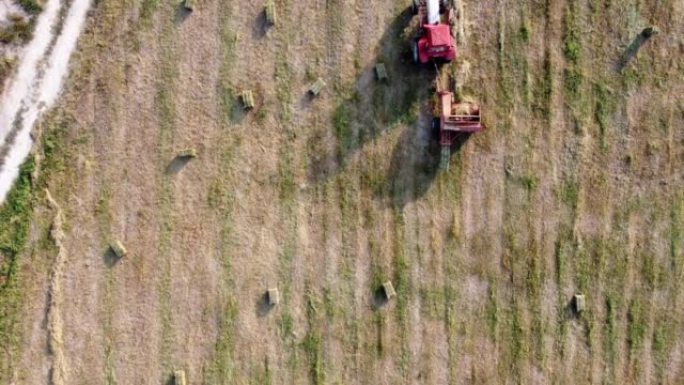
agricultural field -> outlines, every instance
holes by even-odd
[[[468,0],[459,2],[458,57],[451,65],[414,66],[409,46],[417,27],[407,1],[276,0],[277,23],[267,24],[263,1],[197,0],[191,13],[175,0],[94,0],[60,100],[34,129],[38,142],[0,213],[0,384],[173,384],[174,370],[184,370],[191,384],[684,384],[684,3],[680,0]],[[457,142],[447,170],[439,171],[439,149],[431,128],[435,90],[455,85],[481,103],[486,130]],[[238,96],[245,90],[253,90],[255,108],[245,112]],[[307,95],[308,86],[320,77],[327,83],[318,97]],[[377,82],[373,68],[379,61],[386,65],[389,81]],[[573,310],[573,294],[585,294],[587,308],[579,313]],[[380,285],[390,279],[397,295],[385,302]],[[281,303],[269,307],[266,289],[278,287]],[[119,239],[128,251],[119,259],[108,246]],[[646,40],[640,33],[647,26],[656,26],[660,33]],[[197,157],[176,157],[191,148]]]

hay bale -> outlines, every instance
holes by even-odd
[[[118,240],[113,240],[110,244],[110,248],[118,258],[122,258],[127,255],[127,251],[123,244]]]
[[[192,12],[194,10],[196,3],[195,5],[195,0],[184,0],[183,4],[185,9],[188,11]]]
[[[585,310],[586,306],[586,302],[585,295],[581,294],[575,294],[573,298],[574,309],[577,314],[581,313]]]
[[[388,80],[388,77],[386,69],[384,63],[377,63],[375,67],[376,76],[379,81],[384,81]]]
[[[197,156],[197,152],[195,148],[189,148],[180,151],[177,153],[177,157],[186,159],[189,158],[196,158]]]
[[[254,93],[250,90],[246,90],[242,92],[241,91],[240,98],[245,109],[250,109],[254,108],[255,104]]]
[[[276,25],[277,21],[277,12],[276,8],[275,3],[273,0],[269,0],[266,4],[265,8],[265,12],[266,20],[270,25]]]
[[[382,284],[383,290],[387,299],[392,299],[395,295],[396,297],[396,292],[391,282],[391,281],[388,280]]]
[[[186,377],[185,372],[184,370],[176,370],[173,377],[174,379],[174,385],[187,385]]]
[[[277,288],[269,288],[267,292],[269,305],[273,306],[278,305],[280,300],[279,291]]]
[[[309,88],[309,93],[313,95],[313,96],[317,96],[326,85],[326,83],[320,78],[318,78]]]

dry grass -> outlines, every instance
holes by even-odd
[[[63,222],[64,220],[62,210],[46,188],[45,193],[48,203],[55,212],[51,230],[51,237],[55,244],[57,251],[50,275],[48,291],[49,298],[47,312],[47,318],[48,346],[50,354],[52,357],[52,365],[50,369],[50,383],[56,385],[63,385],[69,382],[66,376],[68,368],[64,352],[64,344],[62,306],[64,300],[62,286],[64,271],[67,261],[67,253],[64,245],[65,235],[63,228]]]
[[[448,172],[436,173],[439,159],[427,130],[434,70],[408,65],[408,4],[366,6],[361,1],[319,3],[277,0],[278,25],[267,29],[263,5],[203,1],[191,16],[182,19],[173,5],[147,0],[140,4],[140,16],[112,3],[98,3],[89,33],[84,34],[76,79],[72,79],[61,109],[73,113],[64,147],[82,155],[97,171],[90,171],[77,156],[65,157],[62,172],[48,176],[71,226],[64,229],[64,245],[89,263],[69,260],[62,293],[75,301],[63,306],[64,358],[74,379],[91,372],[95,383],[135,383],[151,376],[167,382],[174,368],[184,367],[192,381],[207,383],[545,383],[640,384],[681,382],[682,286],[684,263],[681,160],[684,155],[681,102],[684,79],[676,33],[684,14],[677,2],[581,1],[463,2],[460,55],[470,63],[441,67],[441,80],[455,75],[463,93],[473,95],[483,107],[486,130],[454,150]],[[135,261],[105,267],[99,248],[108,234],[119,234],[136,253]],[[192,142],[203,154],[178,174],[165,172],[175,149]],[[621,69],[615,67],[641,29],[656,20],[660,31]],[[18,346],[14,368],[39,384],[46,382],[29,365],[40,345]],[[259,113],[245,114],[234,90],[247,79],[259,97]],[[266,285],[278,286],[281,304],[266,309],[261,305]],[[377,307],[375,293],[389,280],[397,296]],[[574,293],[586,293],[586,309],[578,315],[570,310]],[[317,98],[306,97],[307,89],[319,77],[329,84]],[[377,62],[384,62],[392,82],[374,82]],[[94,334],[81,349],[76,338],[84,328]],[[150,340],[144,348],[137,344],[142,333]],[[26,279],[41,279],[26,266]],[[35,337],[36,329],[24,328],[24,336]],[[105,303],[87,302],[96,293]]]

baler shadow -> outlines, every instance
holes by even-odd
[[[314,183],[323,182],[338,175],[344,168],[349,158],[370,142],[395,128],[415,120],[415,111],[425,104],[434,90],[433,86],[436,75],[435,69],[428,66],[419,66],[412,62],[411,41],[416,32],[410,26],[414,20],[409,7],[395,18],[385,31],[379,43],[378,54],[372,64],[364,69],[357,80],[353,94],[337,105],[332,120],[337,146],[333,154],[329,149],[314,151],[309,160],[309,180]],[[389,78],[383,82],[376,78],[375,63],[384,63]],[[315,147],[326,135],[326,125],[310,138],[311,147]],[[303,100],[307,105],[309,100]]]
[[[374,195],[376,199],[391,207],[402,208],[407,204],[420,198],[427,193],[437,177],[442,171],[439,167],[441,152],[441,148],[439,144],[439,132],[432,127],[431,116],[423,115],[416,125],[406,128],[402,133],[393,151],[388,169],[383,182],[375,187]],[[464,133],[455,138],[451,148],[451,156],[459,152],[470,136],[470,134]]]

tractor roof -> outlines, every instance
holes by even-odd
[[[425,28],[429,45],[432,46],[453,45],[452,40],[451,33],[449,25],[445,24],[438,24],[436,25],[427,25],[423,28]]]

